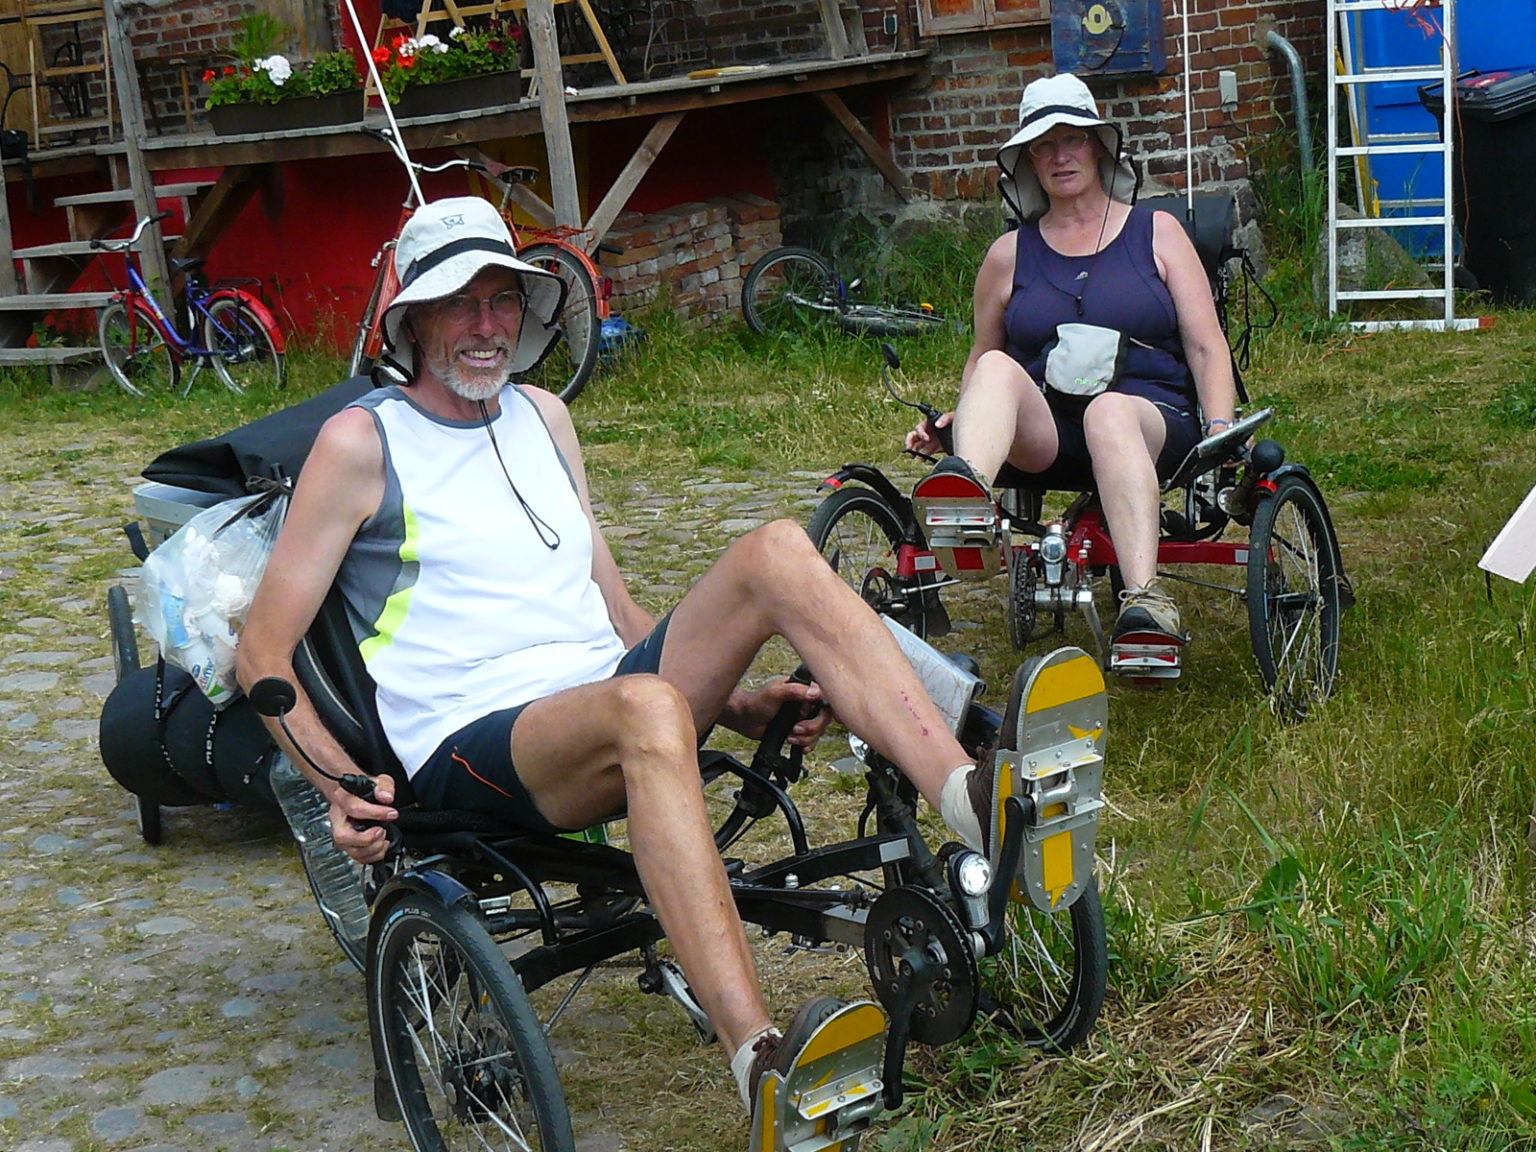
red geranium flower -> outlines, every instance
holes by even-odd
[[[207,69],[202,78],[204,83],[212,82],[216,76],[216,72],[212,69]]]
[[[387,45],[381,44],[375,47],[372,52],[372,57],[375,63],[382,65],[389,62],[391,55],[391,50]]]

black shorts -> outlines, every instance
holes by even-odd
[[[1064,411],[1052,406],[1052,410],[1058,439],[1058,457],[1045,469],[1036,473],[1026,473],[1006,463],[1001,468],[995,482],[997,487],[1039,486],[1051,489],[1087,490],[1094,486],[1092,462],[1087,446],[1081,411]],[[1164,421],[1166,439],[1155,463],[1157,476],[1163,481],[1171,476],[1201,437],[1199,423],[1194,414],[1153,400]]]
[[[517,773],[511,757],[511,734],[516,721],[530,702],[496,711],[468,724],[444,740],[412,778],[410,783],[421,806],[427,809],[485,812],[517,829],[548,833],[578,831],[554,826],[540,812]],[[612,676],[658,673],[670,617],[668,613],[639,644],[625,652]]]

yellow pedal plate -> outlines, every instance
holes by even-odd
[[[1009,712],[1015,717],[1012,738],[1017,748],[997,753],[1007,761],[998,786],[997,813],[1009,795],[1018,795],[1032,815],[1025,829],[1024,848],[1012,898],[1028,901],[1045,912],[1071,905],[1092,876],[1098,819],[1103,805],[1101,793],[1107,723],[1107,693],[1098,662],[1076,647],[1063,647],[1019,671]]]
[[[873,1002],[863,1001],[846,1005],[816,1028],[787,1075],[769,1070],[759,1083],[750,1144],[750,1152],[855,1152],[863,1134],[883,1108],[883,1064],[887,1024],[885,1012]]]

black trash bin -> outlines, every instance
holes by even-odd
[[[1500,303],[1536,303],[1536,170],[1536,69],[1498,72],[1470,72],[1459,77],[1456,84],[1457,146],[1454,167],[1455,217],[1462,240],[1462,266]],[[1444,125],[1443,84],[1419,89],[1422,102]]]

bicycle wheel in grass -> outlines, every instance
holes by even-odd
[[[238,300],[226,297],[215,301],[208,308],[203,327],[204,346],[214,354],[211,358],[215,371],[228,389],[239,394],[254,386],[281,387],[285,382],[285,355],[279,351],[271,333],[258,315]]]
[[[123,390],[135,396],[168,395],[179,391],[181,374],[179,361],[174,351],[166,342],[147,307],[135,302],[116,301],[105,308],[99,319],[99,340],[107,369]]]
[[[478,919],[463,905],[448,907],[430,895],[411,893],[386,910],[377,934],[376,961],[369,970],[369,1019],[413,1146],[421,1151],[506,1149],[575,1152],[568,1108],[548,1041],[518,977]]]
[[[921,638],[927,633],[925,609],[922,591],[897,577],[898,550],[903,534],[900,517],[878,493],[864,487],[845,487],[830,494],[814,512],[807,530],[818,550],[844,581],[880,614],[891,617]]]
[[[596,285],[587,267],[575,254],[555,244],[542,243],[530,245],[517,253],[519,259],[558,276],[566,286],[565,303],[559,317],[561,335],[542,362],[519,378],[521,382],[538,386],[555,394],[568,404],[576,399],[589,381],[596,364],[601,336]]]
[[[1096,882],[1090,878],[1077,900],[1068,908],[1048,913],[1042,912],[1026,899],[1010,903],[1005,922],[1007,937],[999,954],[980,962],[984,987],[983,1009],[999,1014],[999,1022],[1016,1030],[1027,1045],[1061,1053],[1081,1043],[1092,1032],[1103,1005],[1107,987],[1107,946],[1102,906]]]
[[[751,330],[760,334],[784,334],[817,326],[840,310],[836,277],[830,266],[813,250],[786,246],[772,251],[752,266],[743,280],[742,303],[744,317]]]
[[[1247,596],[1251,642],[1264,683],[1281,715],[1303,719],[1314,703],[1330,696],[1337,669],[1341,609],[1335,544],[1330,523],[1316,491],[1301,476],[1282,476],[1273,494],[1258,503],[1251,528],[1247,575]]]
[[[912,308],[902,308],[860,304],[848,306],[838,317],[838,325],[848,333],[881,336],[914,336],[936,331],[944,326],[944,318],[935,312]]]

